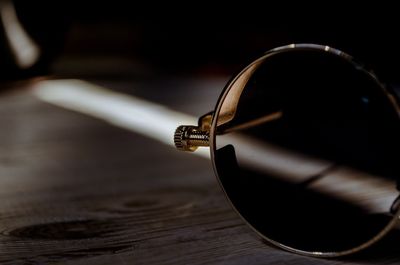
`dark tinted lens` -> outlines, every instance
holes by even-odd
[[[393,219],[390,209],[399,193],[396,187],[400,169],[397,152],[400,148],[398,139],[400,132],[398,117],[394,104],[385,90],[370,74],[343,57],[333,53],[315,49],[294,49],[272,55],[249,68],[232,84],[216,114],[214,149],[215,167],[221,182],[230,200],[243,217],[265,237],[290,247],[309,252],[342,252],[358,247],[379,234]]]

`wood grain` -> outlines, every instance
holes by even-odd
[[[255,235],[235,213],[227,202],[213,174],[210,162],[204,159],[179,152],[141,136],[111,126],[95,119],[48,105],[34,98],[28,89],[20,88],[3,93],[0,99],[0,148],[0,264],[259,264],[400,264],[399,237],[395,232],[384,242],[360,255],[338,260],[314,259],[293,254],[271,247]],[[207,101],[205,105],[197,107],[206,111],[214,102]],[[205,89],[204,96],[216,93]],[[174,102],[178,108],[186,108],[179,102]],[[141,91],[143,97],[149,92]]]

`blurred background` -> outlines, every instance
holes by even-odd
[[[99,2],[95,4],[90,1],[28,1],[18,0],[12,1],[2,0],[2,21],[0,29],[0,66],[2,79],[19,78],[24,76],[47,73],[58,74],[90,74],[119,75],[142,74],[152,72],[171,74],[191,73],[226,74],[230,75],[252,59],[271,48],[296,42],[307,42],[324,44],[343,50],[374,68],[385,79],[393,79],[396,74],[396,63],[399,58],[399,42],[397,37],[398,23],[387,7],[373,3],[354,9],[340,4],[323,6],[289,5],[270,5],[266,7],[252,4],[244,5],[217,5],[211,2],[204,2],[188,6],[175,3],[132,3],[128,1]],[[9,3],[13,3],[15,14],[25,31],[37,46],[40,54],[30,65],[18,66],[7,26],[10,10]]]
[[[285,2],[278,6],[270,4],[197,2],[173,3],[142,2],[121,0],[107,1],[50,1],[0,0],[0,263],[5,264],[251,264],[281,263],[318,264],[322,261],[291,254],[269,246],[252,232],[227,203],[214,175],[206,150],[190,155],[178,152],[173,147],[172,136],[176,126],[182,123],[195,123],[198,116],[212,110],[222,89],[230,77],[262,53],[277,46],[298,42],[318,43],[342,49],[375,70],[383,81],[395,85],[400,81],[397,64],[400,58],[397,14],[392,15],[388,8],[374,2],[369,5],[364,3],[353,9],[337,2],[325,2],[310,6]],[[389,247],[385,245],[369,256],[350,262],[356,264],[386,261],[398,264],[398,242]],[[341,264],[339,260],[327,260],[322,264]]]

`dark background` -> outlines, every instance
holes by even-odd
[[[397,38],[398,26],[395,16],[390,13],[391,8],[374,3],[351,7],[338,2],[307,6],[302,4],[285,3],[279,6],[268,3],[261,5],[233,3],[223,5],[210,2],[182,3],[144,3],[132,1],[93,2],[89,1],[25,1],[17,0],[15,3],[20,20],[34,39],[44,48],[45,54],[35,71],[30,69],[31,74],[45,72],[48,65],[61,56],[69,58],[112,57],[133,61],[141,68],[148,67],[160,73],[175,74],[192,72],[223,73],[230,74],[265,51],[277,46],[298,42],[309,42],[327,45],[346,51],[377,71],[384,80],[395,80],[397,75],[396,63],[400,56],[398,47],[400,43]],[[13,69],[8,72],[17,72],[7,55],[7,48],[2,39],[2,57],[1,64],[3,69]],[[86,69],[80,69],[81,74]]]
[[[397,14],[389,14],[398,10],[372,2],[369,6],[361,4],[353,8],[338,2],[322,2],[312,6],[284,2],[278,7],[266,1],[258,5],[249,2],[227,3],[206,2],[162,3],[115,0],[110,2],[86,1],[34,1],[14,0],[17,15],[29,34],[41,48],[43,57],[32,67],[24,70],[17,67],[11,54],[0,22],[0,264],[9,264],[260,264],[399,264],[398,229],[387,240],[360,255],[337,260],[315,259],[290,253],[268,245],[249,228],[230,206],[215,177],[209,160],[181,152],[141,134],[111,125],[105,121],[48,103],[34,93],[48,78],[60,86],[60,79],[80,79],[90,86],[94,85],[123,93],[124,98],[136,97],[187,114],[198,116],[211,110],[228,78],[266,50],[295,42],[311,42],[329,45],[352,54],[378,71],[384,81],[397,82],[399,51]]]

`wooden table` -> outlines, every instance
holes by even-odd
[[[222,264],[400,264],[400,249],[399,238],[393,235],[377,246],[359,255],[340,259],[317,259],[292,254],[270,246],[255,235],[235,213],[227,202],[214,176],[210,162],[206,159],[180,152],[143,136],[108,124],[100,120],[42,102],[34,96],[28,85],[20,84],[3,91],[0,100],[0,167],[0,264]],[[212,108],[225,80],[200,78],[176,79],[151,81],[117,80],[90,80],[112,89],[134,94],[194,115],[200,115]],[[187,98],[197,98],[193,103]]]

